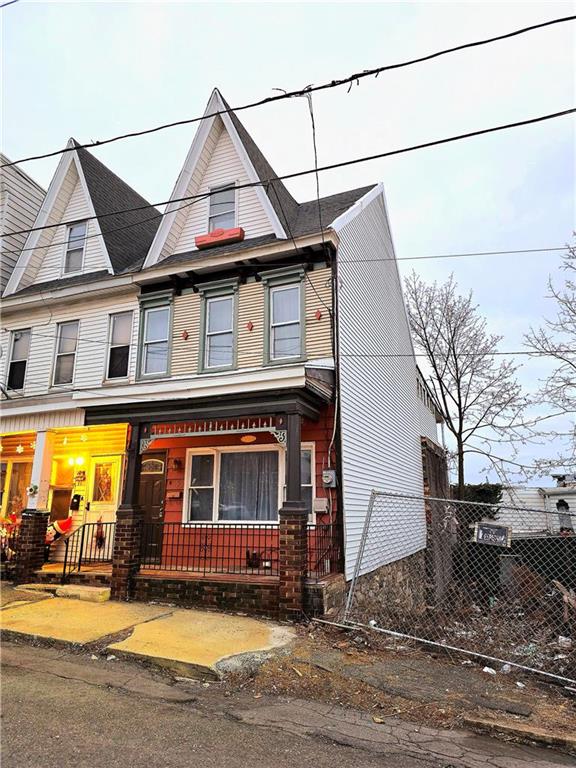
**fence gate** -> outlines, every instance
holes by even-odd
[[[552,512],[534,509],[411,496],[374,491],[371,498],[348,596],[344,621],[479,656],[494,662],[508,663],[571,683],[576,682],[576,517],[562,509]],[[418,550],[405,557],[390,561],[389,531],[413,530],[416,518],[426,523],[426,545]]]

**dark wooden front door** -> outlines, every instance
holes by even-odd
[[[167,459],[165,452],[155,452],[142,455],[142,467],[139,487],[138,502],[143,511],[144,527],[142,545],[142,555],[144,559],[143,566],[148,562],[160,563],[162,550],[165,488],[166,468]]]

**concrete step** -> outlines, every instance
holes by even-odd
[[[54,594],[58,597],[75,599],[90,602],[101,603],[110,600],[110,587],[96,587],[73,584],[61,585],[57,584],[35,583],[31,584],[20,585],[19,589],[40,592],[50,592]]]

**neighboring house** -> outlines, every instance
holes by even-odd
[[[503,488],[502,507],[498,514],[498,522],[512,527],[512,534],[519,536],[539,534],[555,534],[562,530],[576,530],[576,477],[572,475],[552,475],[557,482],[556,486],[540,487],[530,487],[512,486]]]
[[[26,234],[12,235],[6,233],[21,231],[32,227],[45,195],[45,190],[16,165],[0,169],[0,293],[4,291],[18,257],[26,239]],[[6,156],[0,153],[0,165],[5,165],[11,162]]]
[[[87,151],[77,148],[63,155],[35,225],[60,225],[31,234],[4,295],[3,373],[10,399],[3,402],[3,461],[22,481],[8,486],[5,505],[49,510],[53,519],[66,516],[72,497],[76,524],[115,521],[139,504],[145,515],[138,596],[162,595],[160,574],[184,571],[194,579],[218,572],[236,580],[234,593],[240,605],[240,584],[255,584],[257,600],[273,604],[286,541],[278,531],[279,511],[306,509],[308,521],[308,574],[317,579],[340,573],[352,574],[372,488],[423,495],[422,435],[437,443],[435,428],[438,418],[417,372],[381,183],[299,204],[284,187],[234,112],[202,120],[163,216],[153,209],[94,220],[92,216],[148,204]],[[376,567],[413,554],[426,546],[426,520],[423,512],[386,539]],[[213,92],[205,114],[230,109],[217,90]],[[30,482],[39,486],[38,494],[23,501],[22,490]]]

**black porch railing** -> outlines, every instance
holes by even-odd
[[[238,523],[228,524],[164,522],[146,522],[142,528],[141,569],[164,571],[190,572],[204,575],[210,573],[248,575],[278,575],[278,549],[279,545],[278,526],[274,524],[256,524]]]
[[[145,522],[142,529],[141,558],[141,569],[162,572],[188,572],[192,574],[221,574],[255,576],[277,576],[279,572],[279,529],[277,524],[233,523],[229,524],[165,522]],[[319,580],[340,569],[341,561],[340,527],[332,524],[310,524],[307,529],[308,543],[308,578]]]
[[[332,573],[340,572],[341,568],[341,526],[332,523],[308,524],[308,578],[318,581]]]
[[[92,567],[101,564],[112,563],[116,522],[99,523],[99,522],[83,524],[65,539],[64,544],[65,549],[61,583],[67,583],[72,573],[77,573],[88,566]]]

